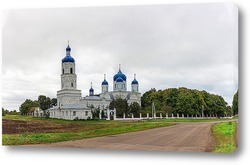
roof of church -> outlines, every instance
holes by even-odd
[[[119,76],[116,80],[116,82],[123,82],[123,79],[120,77]]]
[[[75,62],[74,58],[70,55],[71,48],[70,48],[68,44],[68,47],[66,49],[66,56],[62,59],[62,63],[67,62]]]
[[[83,99],[88,100],[102,100],[102,98],[98,96],[87,96]]]
[[[62,60],[62,63],[67,62],[75,62],[74,58],[71,56],[70,55],[66,55]]]
[[[116,75],[115,74],[113,78],[115,82],[116,80],[117,82],[117,80],[119,77],[123,79],[122,80],[126,81],[126,75],[122,73],[120,69],[119,69],[118,73]]]
[[[105,78],[104,81],[103,80],[102,85],[108,85],[108,83]]]
[[[62,106],[60,106],[60,107],[61,110],[66,109],[85,109],[83,110],[89,109],[89,108],[83,105],[76,103],[72,104],[65,104]],[[60,108],[58,106],[57,106],[55,106],[49,109],[50,110],[56,110]]]
[[[132,84],[138,84],[138,82],[135,78],[132,82]]]

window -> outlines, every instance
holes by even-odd
[[[62,116],[64,116],[64,110],[62,113]]]
[[[76,116],[76,111],[73,111],[73,116]]]
[[[85,111],[85,116],[88,116],[88,111]]]
[[[73,68],[70,68],[70,72],[72,75],[73,72]]]
[[[64,75],[64,68],[62,71]]]
[[[68,111],[66,111],[66,116],[68,116]]]
[[[71,83],[71,87],[73,87],[73,83]]]

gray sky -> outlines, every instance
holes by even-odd
[[[91,81],[96,93],[100,93],[104,73],[106,73],[110,91],[113,85],[112,78],[117,72],[120,63],[122,71],[127,77],[128,90],[135,72],[140,86],[140,91],[143,93],[151,88],[162,89],[174,87],[184,87],[201,90],[220,95],[231,105],[233,96],[238,87],[238,10],[233,4],[219,4],[202,4],[138,6],[70,8],[44,9],[9,10],[4,21],[2,31],[3,50],[2,81],[2,104],[4,108],[18,110],[21,103],[28,99],[37,99],[38,95],[45,95],[52,98],[56,96],[56,91],[60,90],[61,59],[64,58],[68,40],[70,41],[71,53],[76,62],[76,69],[78,84],[78,89],[82,90],[82,96],[87,96]]]

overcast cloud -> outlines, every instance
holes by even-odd
[[[238,87],[238,10],[233,4],[218,4],[197,4],[175,5],[136,6],[106,7],[93,7],[75,8],[10,10],[4,23],[2,31],[3,37],[2,102],[3,107],[12,110],[18,110],[21,103],[28,99],[35,99],[42,94],[52,98],[56,97],[56,91],[60,90],[61,59],[64,58],[68,40],[70,41],[71,53],[76,62],[76,69],[78,84],[77,88],[82,90],[82,96],[88,95],[91,81],[96,94],[101,92],[101,83],[103,79],[103,74],[107,75],[110,91],[113,87],[112,76],[117,73],[119,63],[122,71],[127,77],[128,90],[135,72],[142,93],[152,88],[163,89],[174,87],[184,87],[201,90],[220,95],[231,105],[233,96]]]

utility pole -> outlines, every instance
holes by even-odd
[[[152,118],[156,117],[154,116],[155,110],[154,101],[152,101]]]

